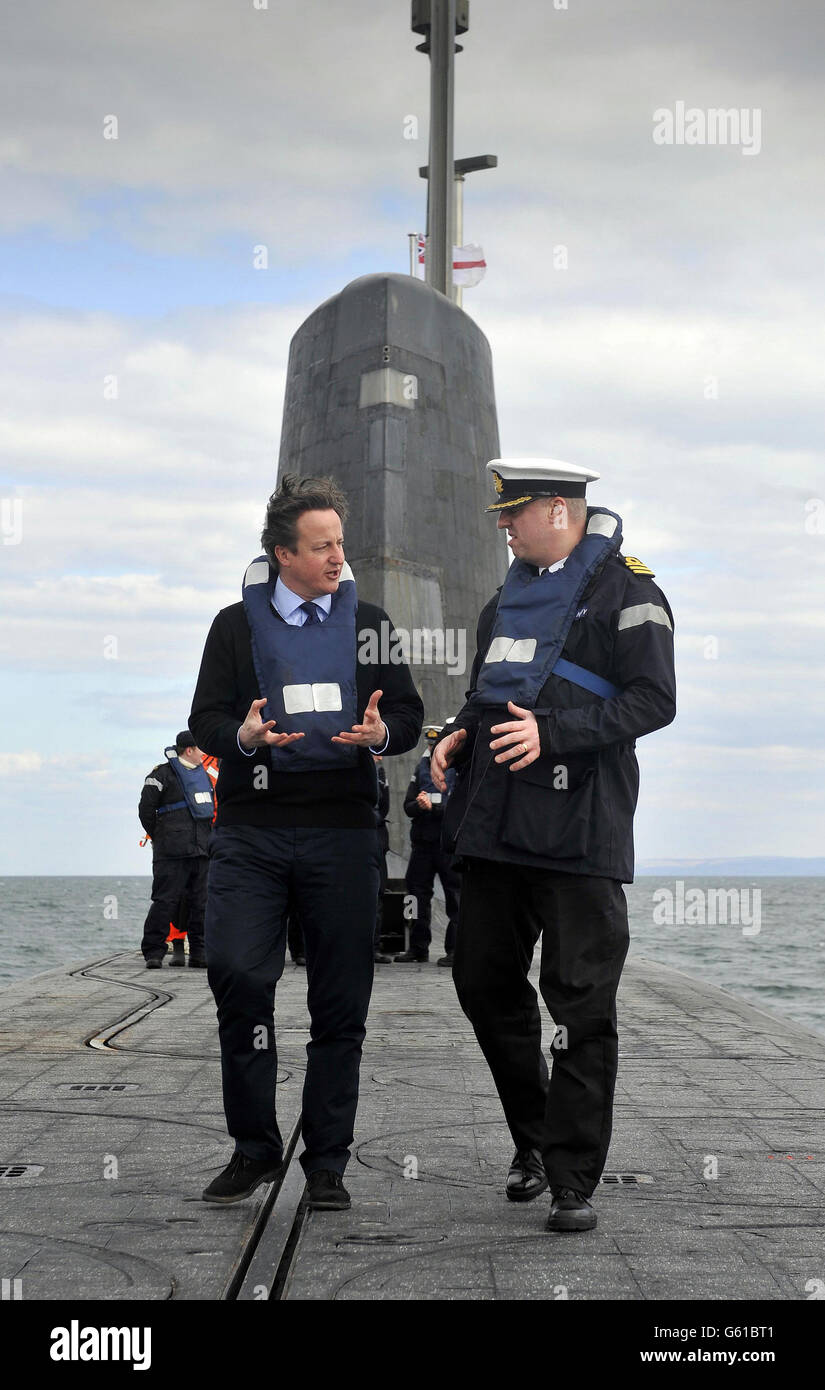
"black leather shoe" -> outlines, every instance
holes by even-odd
[[[147,957],[145,963],[145,969],[162,969],[162,957],[158,956]]]
[[[221,1204],[230,1204],[244,1199],[251,1195],[260,1184],[273,1181],[280,1173],[280,1164],[269,1161],[257,1161],[249,1158],[239,1151],[235,1153],[226,1168],[204,1189],[202,1196],[204,1201]]]
[[[452,968],[454,959],[454,955],[452,952],[448,952],[442,957],[437,960],[437,966],[442,967],[447,967]]]
[[[292,962],[297,966],[306,966],[306,957],[302,954],[298,953],[292,956]]]
[[[506,1181],[506,1197],[512,1201],[525,1202],[535,1199],[548,1188],[548,1180],[539,1149],[530,1150],[516,1151]]]
[[[374,963],[382,964],[393,963],[393,957],[387,954],[380,952],[374,952]]]
[[[565,1188],[554,1190],[552,1194],[553,1199],[550,1213],[547,1220],[545,1230],[557,1232],[578,1232],[593,1229],[597,1223],[597,1217],[584,1193]]]
[[[184,952],[184,947],[182,939],[176,938],[172,944],[172,953],[169,962],[169,967],[183,967],[187,964]]]
[[[402,953],[395,955],[394,960],[395,963],[422,963],[428,961],[428,952],[420,952],[411,949]]]
[[[328,1170],[318,1170],[309,1174],[307,1180],[308,1206],[314,1210],[345,1210],[350,1208],[351,1204],[350,1196],[343,1184],[342,1178],[338,1173]]]
[[[190,968],[207,968],[207,960],[205,954],[199,953],[190,953],[188,963]]]

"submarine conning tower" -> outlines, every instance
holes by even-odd
[[[278,472],[332,476],[349,498],[350,513],[345,530],[345,548],[361,598],[385,607],[396,627],[408,634],[410,667],[424,703],[426,719],[441,723],[462,705],[475,648],[476,621],[481,608],[502,581],[507,569],[506,550],[495,533],[495,519],[483,510],[491,499],[483,465],[500,453],[489,342],[473,320],[446,296],[410,275],[387,273],[361,276],[317,308],[296,331],[290,346]],[[399,801],[418,753],[387,762],[393,800],[393,848],[400,849],[395,831],[406,828]]]

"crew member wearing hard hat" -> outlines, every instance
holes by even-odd
[[[600,475],[550,458],[488,463],[497,498],[490,506],[514,556],[506,581],[481,612],[468,701],[433,750],[432,782],[444,791],[446,770],[454,764],[458,776],[445,823],[445,842],[462,859],[462,893],[453,972],[460,1004],[471,1021],[493,1076],[516,1148],[506,1187],[508,1199],[525,1202],[552,1188],[548,1231],[584,1231],[597,1224],[589,1200],[603,1171],[610,1139],[617,1060],[616,991],[629,943],[623,883],[633,881],[633,817],[639,788],[634,740],[670,723],[676,715],[672,612],[647,565],[621,553],[622,519],[603,507],[586,507],[585,487]],[[550,1078],[541,1046],[541,1012],[527,973],[541,935],[540,989],[556,1028]]]
[[[207,848],[215,809],[213,783],[203,766],[203,755],[189,729],[178,733],[174,746],[166,748],[166,763],[155,766],[145,780],[138,808],[139,819],[153,846],[152,905],[146,919],[141,947],[147,968],[161,968],[171,923],[179,920],[184,904],[189,942],[189,966],[205,968],[204,925],[208,863]]]
[[[407,963],[428,961],[431,938],[431,907],[435,878],[439,877],[444,893],[448,921],[444,945],[445,954],[437,960],[438,966],[452,966],[457,923],[461,882],[453,857],[441,846],[441,835],[443,818],[455,778],[454,769],[448,768],[446,774],[446,789],[442,792],[433,785],[430,766],[431,752],[445,726],[430,724],[423,727],[427,746],[407,789],[403,809],[412,822],[410,829],[411,851],[405,879],[406,893],[415,899],[415,915],[412,919],[408,949],[395,957],[396,962]]]

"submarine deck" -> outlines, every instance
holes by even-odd
[[[806,1300],[822,1280],[825,1227],[822,1114],[825,1097],[825,1040],[660,964],[630,957],[619,994],[620,1064],[609,1169],[594,1198],[598,1228],[574,1237],[544,1233],[549,1195],[522,1206],[504,1200],[504,1179],[513,1149],[486,1065],[456,1000],[449,971],[434,964],[378,966],[368,1026],[355,1145],[346,1178],[353,1207],[343,1214],[306,1211],[301,1168],[294,1155],[280,1184],[261,1188],[247,1201],[223,1209],[203,1203],[199,1192],[232,1153],[223,1120],[215,1010],[204,970],[146,971],[139,953],[123,953],[35,976],[0,993],[0,1177],[4,1298],[139,1300]],[[279,1123],[295,1154],[307,1030],[305,971],[288,964],[276,995]]]

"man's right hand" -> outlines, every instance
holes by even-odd
[[[432,803],[430,797],[425,791],[421,791],[416,798],[416,803],[422,811],[430,811],[432,808]]]
[[[437,743],[431,756],[430,769],[433,782],[438,789],[442,792],[446,791],[445,770],[451,764],[455,756],[466,740],[467,734],[466,729],[458,729]]]
[[[253,701],[245,720],[238,732],[238,738],[241,745],[248,750],[260,746],[284,746],[305,736],[302,732],[290,733],[272,733],[276,720],[262,721],[260,712],[268,700],[264,698]]]

